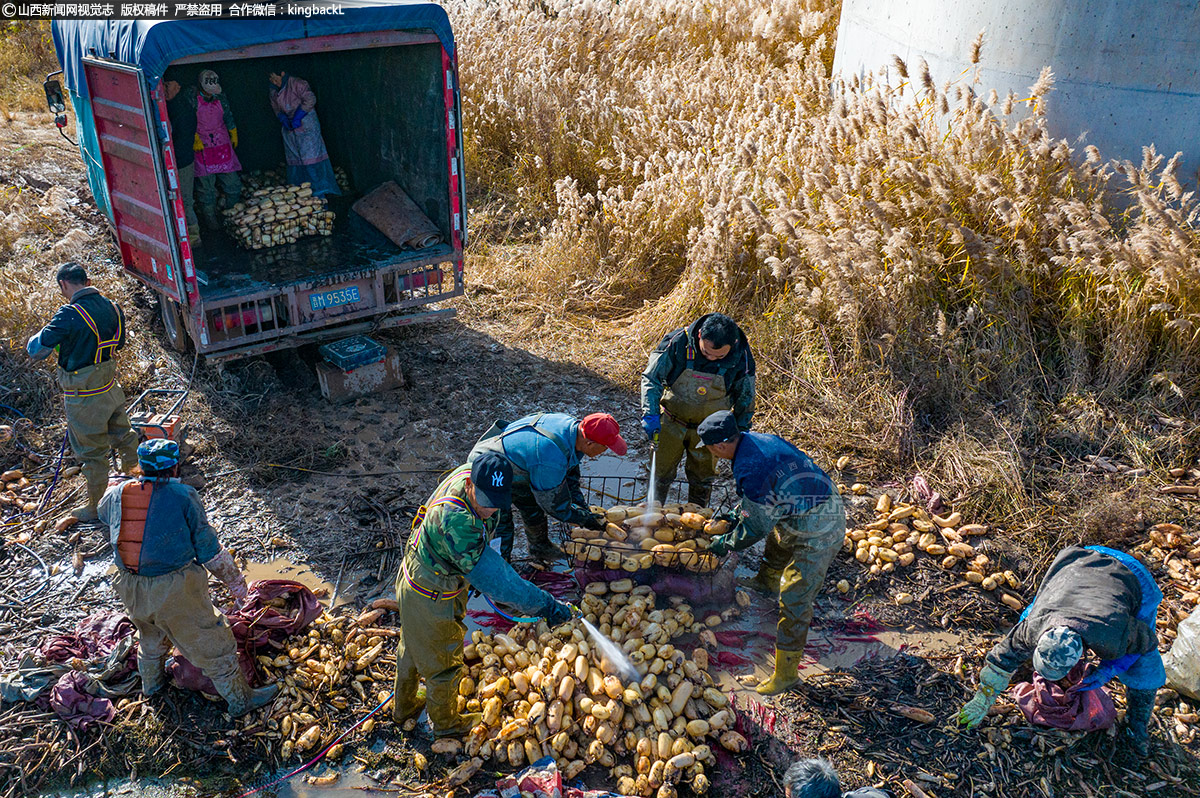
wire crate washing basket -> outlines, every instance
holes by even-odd
[[[683,596],[695,604],[714,604],[734,600],[736,557],[719,558],[705,551],[711,535],[703,528],[695,529],[697,519],[684,516],[692,525],[685,524],[678,518],[668,521],[666,512],[650,519],[652,526],[616,524],[628,536],[623,540],[599,531],[573,529],[570,525],[556,521],[555,527],[560,544],[574,568],[575,577],[580,584],[629,578],[637,584],[652,585],[658,594]],[[591,505],[608,508],[643,506],[644,491],[637,481],[627,477],[597,476],[581,478],[581,487]],[[674,483],[662,505],[663,510],[699,511],[695,506],[684,506],[681,500],[687,483]],[[730,490],[719,486],[712,494],[720,499],[701,511],[705,516],[724,509]]]

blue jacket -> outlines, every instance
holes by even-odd
[[[67,371],[76,371],[90,365],[109,360],[115,351],[125,345],[125,318],[119,306],[101,295],[96,288],[89,286],[79,290],[72,296],[70,304],[61,306],[47,325],[27,342],[27,352],[36,359],[44,359],[57,349],[59,366]],[[98,354],[97,347],[100,342],[106,343]],[[94,322],[96,326],[94,331],[90,322]]]
[[[534,492],[547,492],[558,488],[567,478],[569,472],[579,467],[579,456],[575,446],[579,423],[573,416],[559,413],[544,413],[523,418],[509,424],[502,436],[502,446],[506,457],[512,464],[515,471],[524,472],[516,477],[526,476]]]
[[[732,463],[732,470],[739,495],[753,502],[777,507],[786,502],[789,510],[782,517],[801,514],[826,501],[835,488],[829,477],[803,452],[779,436],[747,431],[741,435]]]
[[[119,550],[137,559],[137,574],[143,576],[158,576],[173,572],[192,563],[206,564],[220,553],[221,547],[215,532],[208,522],[196,490],[174,479],[143,479],[125,481],[108,489],[98,505],[99,518],[108,526],[117,567],[128,571]],[[131,490],[151,490],[141,542],[132,546],[119,541],[122,529],[122,489],[132,482]]]

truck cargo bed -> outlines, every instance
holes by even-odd
[[[453,250],[449,245],[441,244],[420,250],[402,249],[349,209],[357,196],[331,198],[330,207],[336,214],[332,236],[309,236],[294,243],[260,250],[247,250],[239,246],[224,232],[206,231],[203,236],[203,245],[195,251],[197,272],[202,297],[207,301],[243,295],[247,293],[299,283],[335,282],[343,275],[411,261],[416,264],[449,260]]]

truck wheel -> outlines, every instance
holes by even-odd
[[[179,306],[175,301],[160,295],[159,299],[160,313],[168,340],[174,350],[183,353],[189,350],[191,341],[185,328]]]

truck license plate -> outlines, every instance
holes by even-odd
[[[311,310],[316,311],[359,302],[361,298],[358,286],[351,285],[345,288],[319,293],[314,293],[309,295]]]

